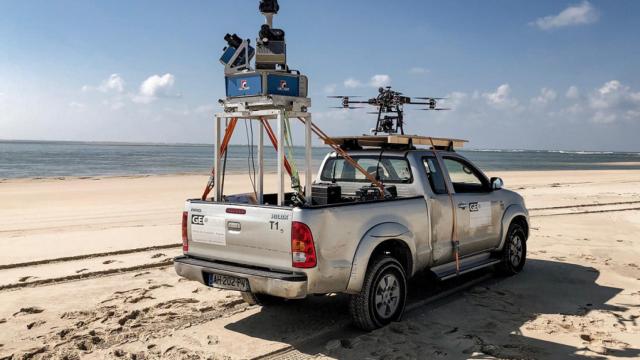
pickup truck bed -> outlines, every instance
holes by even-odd
[[[228,272],[229,267],[244,274],[251,274],[256,271],[280,284],[278,293],[268,292],[272,295],[298,299],[307,295],[347,291],[353,265],[354,255],[361,243],[347,240],[363,234],[368,237],[404,237],[427,233],[426,206],[424,198],[420,197],[376,201],[327,205],[302,208],[217,203],[194,200],[188,202],[188,250],[184,252],[188,258],[177,259],[182,264],[180,272],[196,271],[195,277],[182,275],[207,284],[208,278],[205,262],[209,262],[209,268]],[[313,235],[317,264],[314,268],[306,269],[295,268],[292,262],[291,235],[293,222],[306,223]],[[251,290],[255,292],[265,287],[257,278],[249,278]],[[303,274],[306,278],[301,285],[300,276],[296,276],[292,284],[285,284],[293,274]],[[368,221],[352,221],[357,218],[362,218],[365,213]],[[194,267],[204,268],[199,270],[185,270]],[[428,247],[428,242],[419,241],[423,245]],[[430,249],[420,249],[422,253]],[[290,286],[296,290],[285,289]],[[195,263],[186,259],[195,259]]]

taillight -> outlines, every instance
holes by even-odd
[[[312,268],[316,266],[317,260],[313,238],[311,230],[306,224],[294,221],[292,224],[291,238],[292,258],[292,266],[298,268]]]
[[[188,232],[187,228],[188,222],[188,213],[189,212],[185,211],[182,214],[182,245],[183,251],[184,253],[188,252],[189,248],[188,241]]]
[[[231,208],[227,208],[226,211],[226,213],[233,214],[243,215],[246,214],[246,210],[245,209]]]

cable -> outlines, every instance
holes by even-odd
[[[254,140],[253,123],[251,120],[249,123],[249,127],[251,135],[251,162],[252,166],[254,183],[256,183],[257,182],[255,160],[254,151],[255,147]],[[254,192],[257,199],[257,194],[256,187],[254,184]]]
[[[253,189],[256,196],[257,198],[257,190],[255,182],[255,180],[252,176],[251,167],[251,161],[253,157],[253,149],[252,145],[253,139],[249,137],[249,129],[247,120],[246,118],[244,122],[245,124],[245,129],[247,138],[248,156],[247,154],[248,173],[251,184]],[[255,171],[254,174],[255,176]]]
[[[304,204],[305,200],[301,185],[298,171],[296,166],[295,155],[293,151],[293,144],[291,126],[290,121],[286,114],[286,111],[283,112],[284,122],[284,140],[290,162],[291,168],[291,186],[295,191],[295,195],[293,199],[294,202],[300,204]]]
[[[223,194],[224,194],[224,188],[226,171],[227,157],[229,152],[227,148],[227,151],[224,152],[224,158],[222,166],[222,171],[221,182],[220,186],[221,190],[220,193]]]

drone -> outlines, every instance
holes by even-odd
[[[370,131],[375,135],[379,133],[394,134],[404,134],[404,105],[425,105],[428,107],[415,110],[430,111],[445,111],[451,109],[438,107],[437,101],[446,99],[435,97],[412,97],[404,96],[402,92],[394,91],[390,86],[378,88],[379,93],[376,97],[365,100],[351,100],[354,98],[359,98],[359,96],[329,96],[329,98],[336,98],[342,100],[342,106],[333,108],[348,109],[359,109],[365,107],[357,105],[369,105],[378,107],[378,111],[368,113],[378,115],[377,123],[375,128]]]

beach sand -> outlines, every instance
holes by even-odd
[[[313,357],[347,359],[379,358],[400,359],[495,359],[640,358],[640,170],[598,171],[495,172],[487,175],[503,177],[507,188],[521,192],[531,212],[531,232],[526,269],[516,277],[502,278],[484,272],[442,284],[422,275],[412,281],[411,308],[402,321],[367,334],[349,326],[346,295],[320,296],[269,307],[247,306],[235,292],[212,289],[176,277],[170,259],[180,254],[180,218],[186,198],[199,198],[208,176],[191,175],[3,180],[0,187],[0,358],[131,359],[193,359],[254,358],[274,352],[289,358]],[[226,181],[227,193],[249,192],[250,184],[246,175],[229,175]],[[446,290],[468,282],[475,285],[447,294]],[[275,175],[268,175],[266,189],[275,190]],[[421,300],[442,297],[421,305]]]

